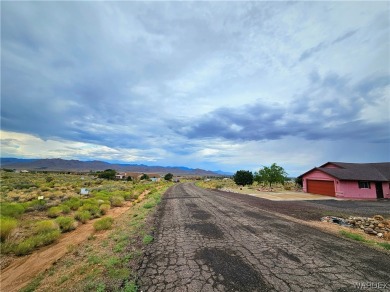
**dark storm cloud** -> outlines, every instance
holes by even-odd
[[[276,140],[289,136],[301,137],[308,140],[366,140],[367,142],[388,143],[390,138],[390,129],[387,121],[379,122],[373,122],[363,118],[362,113],[366,107],[381,100],[380,91],[390,84],[390,78],[382,76],[367,79],[356,85],[350,86],[348,80],[335,74],[330,74],[321,79],[315,74],[317,81],[304,93],[297,95],[293,103],[270,105],[260,101],[254,104],[236,108],[222,108],[200,117],[189,124],[183,122],[178,132],[190,138],[223,138],[231,140],[256,141],[263,140]],[[313,73],[308,77],[313,80]],[[370,96],[369,100],[365,99],[366,95]]]

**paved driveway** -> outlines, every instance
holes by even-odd
[[[149,246],[139,271],[141,291],[357,291],[357,286],[378,285],[390,289],[390,256],[356,243],[344,240],[300,224],[282,219],[267,212],[262,211],[252,204],[253,200],[262,200],[248,196],[243,196],[238,200],[232,199],[222,193],[197,188],[191,183],[176,185],[169,189],[164,197],[159,213],[155,241]],[[252,198],[247,203],[244,198]]]

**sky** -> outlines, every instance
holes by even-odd
[[[1,157],[78,159],[166,166],[180,166],[234,172],[241,169],[254,171],[274,163],[283,167],[291,177],[330,161],[355,162],[382,162],[390,160],[390,2],[264,2],[126,2],[71,1],[67,2],[21,2],[1,1]]]

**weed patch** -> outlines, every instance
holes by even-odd
[[[69,217],[61,217],[63,216],[56,218],[55,222],[59,225],[61,232],[68,232],[72,230],[76,229],[75,222],[73,218]]]
[[[340,233],[342,235],[345,237],[358,241],[363,242],[367,242],[367,241],[362,235],[353,233],[343,230],[341,230]]]
[[[95,222],[94,223],[93,225],[96,231],[105,230],[110,229],[114,221],[114,219],[110,217],[106,217],[101,219],[100,219]]]
[[[365,243],[366,244],[374,246],[378,246],[384,249],[389,250],[390,250],[390,243],[382,242],[376,242],[372,240],[368,240],[363,237],[362,235],[358,234],[357,234],[343,230],[341,230],[340,233],[343,236],[350,239]]]
[[[120,207],[124,205],[124,201],[125,201],[123,197],[121,196],[114,196],[112,197],[111,197],[110,201],[112,206],[115,207]]]
[[[91,218],[91,216],[90,212],[86,210],[81,210],[83,211],[79,211],[75,213],[75,219],[79,221],[84,224]]]
[[[390,243],[379,243],[377,244],[387,250],[390,250]]]
[[[52,218],[56,218],[56,217],[60,216],[61,212],[62,214],[62,209],[59,207],[51,207],[50,209],[49,207],[48,213],[48,217]]]
[[[18,203],[2,203],[0,206],[0,214],[1,216],[19,218],[25,211],[25,209],[23,205]]]
[[[17,220],[13,218],[5,217],[0,217],[0,234],[1,242],[4,242],[6,239],[17,226]]]
[[[153,236],[149,235],[145,235],[143,238],[143,243],[145,244],[149,244],[154,240]]]

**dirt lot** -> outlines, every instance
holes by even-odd
[[[271,201],[250,196],[200,189],[189,183],[175,185],[166,193],[156,219],[157,228],[154,243],[149,246],[139,272],[141,291],[357,291],[360,284],[375,283],[390,289],[388,272],[390,268],[390,258],[388,254],[377,251],[356,242],[351,242],[288,219],[288,216],[306,220],[317,220],[329,211],[360,215],[389,214],[389,206],[387,202],[342,202],[342,206],[327,201],[303,202],[299,201],[285,202]],[[273,215],[270,211],[285,214],[286,218]]]

